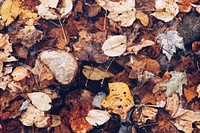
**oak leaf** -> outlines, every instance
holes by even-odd
[[[184,84],[187,85],[187,78],[186,73],[174,71],[171,71],[170,74],[172,77],[168,80],[163,81],[163,82],[156,84],[156,85],[153,90],[153,94],[154,93],[161,90],[163,91],[166,90],[165,94],[166,94],[167,97],[171,96],[174,92],[176,92],[180,94],[181,97],[182,93],[182,89],[183,89],[182,87]]]

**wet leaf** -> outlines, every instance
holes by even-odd
[[[83,65],[83,70],[82,71],[85,77],[91,80],[100,80],[106,78],[110,78],[114,76],[112,73],[106,71],[106,69],[103,71],[98,68],[86,65],[84,67]]]
[[[104,43],[102,47],[102,51],[103,50],[105,55],[112,57],[119,56],[123,54],[126,50],[127,46],[126,41],[127,43],[126,36],[120,35],[115,35],[117,36],[113,36],[107,39]]]
[[[102,100],[102,106],[106,108],[112,112],[120,115],[122,119],[125,119],[127,115],[127,113],[133,105],[134,104],[134,100],[129,88],[127,84],[120,82],[113,82],[115,83],[110,83],[108,84],[110,92],[108,96]]]
[[[109,113],[106,111],[94,109],[92,110],[90,110],[86,118],[86,119],[91,125],[96,126],[102,125],[107,122],[110,118],[111,117]]]

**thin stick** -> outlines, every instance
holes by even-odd
[[[58,19],[61,27],[64,38],[65,41],[67,41],[65,32],[62,24],[60,18]]]
[[[50,22],[56,26],[59,27],[61,26],[56,23],[50,20],[48,21]]]
[[[104,21],[104,31],[106,28],[106,21],[107,13],[107,9],[105,14]]]
[[[115,58],[112,58],[112,59],[108,66],[106,70],[106,73],[108,71]],[[104,77],[101,82],[101,84],[102,86],[105,79],[105,77]]]

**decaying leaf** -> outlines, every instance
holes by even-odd
[[[179,12],[179,7],[177,3],[176,4],[176,0],[156,0],[156,6],[155,4],[156,10],[157,11],[152,14],[150,14],[156,17],[156,18],[161,20],[165,22],[169,22],[169,21],[173,20],[173,19]]]
[[[39,56],[40,61],[46,65],[47,65],[54,75],[57,80],[64,85],[70,85],[68,84],[72,83],[76,76],[78,69],[78,65],[76,60],[73,56],[73,55],[67,52],[58,50],[56,51],[43,51]]]
[[[199,0],[182,0],[178,2],[179,10],[181,12],[186,12],[187,13],[191,11],[192,7],[192,3],[194,3],[198,1]]]
[[[102,106],[106,108],[112,112],[120,115],[122,119],[125,119],[127,115],[127,113],[133,105],[134,104],[134,100],[129,88],[127,84],[120,82],[113,82],[115,83],[110,83],[108,84],[110,92],[108,96],[107,97],[102,99]]]
[[[105,71],[100,70],[99,68],[93,67],[86,65],[84,67],[83,65],[83,70],[82,71],[85,77],[91,80],[100,80],[106,78],[110,78],[114,76],[113,74],[105,70]]]
[[[38,109],[42,111],[47,111],[51,109],[51,105],[50,105],[52,102],[51,98],[46,94],[41,92],[32,92],[34,93],[29,93],[27,94],[31,101],[34,106]]]
[[[130,54],[135,53],[133,54],[137,55],[139,51],[145,47],[151,46],[155,44],[156,43],[150,40],[142,40],[141,44],[132,46],[127,48],[127,52],[125,53]]]
[[[27,109],[26,112],[24,112],[21,116],[20,121],[21,121],[23,125],[28,126],[32,126],[34,125],[39,128],[42,128],[48,125],[48,119],[50,119],[50,117],[45,115],[45,113],[44,112],[40,110],[35,108],[34,106],[30,104]]]
[[[146,123],[147,120],[151,120],[155,122],[156,116],[158,112],[158,109],[151,107],[142,107],[142,112],[140,117],[140,121],[143,123]]]
[[[130,78],[134,79],[137,78],[141,79],[144,78],[145,74],[144,71],[148,71],[149,74],[151,74],[148,76],[150,77],[152,76],[149,76],[153,74],[157,75],[160,71],[160,66],[158,62],[157,61],[147,57],[142,57],[138,56],[136,59],[136,56],[132,56],[131,55],[130,60],[127,64],[129,67],[130,65],[132,69],[129,75],[129,79]],[[152,74],[149,73],[150,71]],[[146,78],[147,80],[147,77]]]
[[[41,3],[37,8],[39,16],[40,16],[45,19],[59,19],[64,17],[72,10],[73,4],[71,0],[60,0],[52,1],[40,0],[41,2]]]
[[[162,48],[163,55],[164,53],[167,57],[169,61],[170,61],[174,53],[176,53],[176,47],[180,49],[185,50],[183,39],[183,38],[179,36],[177,31],[171,30],[166,33],[159,34],[157,37],[157,41],[160,45]]]
[[[17,44],[15,43],[20,43],[24,45],[25,47],[29,48],[33,45],[36,44],[36,43],[41,41],[43,37],[43,32],[39,30],[35,29],[36,28],[32,25],[33,26],[26,26],[22,29],[21,29],[16,33],[18,34],[12,35],[11,40],[12,43]]]
[[[149,18],[148,15],[147,15],[144,13],[140,11],[137,11],[136,14],[136,18],[140,20],[140,21],[144,26],[148,26],[149,22]]]
[[[173,94],[172,97],[168,97],[167,100],[166,110],[168,110],[172,118],[174,118],[174,120],[173,121],[175,126],[180,130],[184,131],[186,133],[192,133],[193,128],[192,127],[192,123],[196,121],[199,121],[200,119],[200,111],[197,111],[195,112],[191,110],[185,109],[182,108],[177,94]]]
[[[91,125],[96,126],[102,125],[107,122],[110,118],[111,117],[109,113],[106,111],[95,109],[91,110],[90,110],[86,118],[87,122],[89,122]]]
[[[179,93],[181,97],[182,93],[182,89],[183,89],[182,87],[184,84],[187,85],[187,78],[186,73],[182,72],[172,71],[170,73],[171,77],[172,75],[171,79],[163,81],[163,82],[156,84],[156,85],[153,90],[153,94],[154,93],[158,91],[163,91],[167,90],[166,91],[165,93],[167,97],[171,96],[174,92]]]
[[[126,27],[131,26],[135,20],[135,11],[136,13],[135,6],[135,0],[127,0],[121,1],[123,0],[118,1],[106,0],[96,0],[97,3],[106,10],[108,10],[110,12],[108,16],[107,17],[117,22],[120,22],[120,25]]]
[[[117,36],[113,36],[107,39],[104,43],[102,47],[102,51],[103,50],[105,55],[112,57],[119,56],[123,54],[126,50],[127,46],[126,42],[127,42],[126,36],[120,35],[115,35]]]
[[[61,120],[60,116],[56,115],[51,115],[52,119],[52,122],[51,127],[56,127],[60,125],[61,124]]]
[[[12,76],[14,81],[20,81],[26,78],[26,77],[30,77],[28,70],[28,69],[22,66],[17,66],[14,70],[11,75]]]
[[[2,49],[0,52],[0,76],[2,75],[3,65],[4,62],[8,62],[17,61],[17,59],[13,56],[10,54],[13,52],[12,45],[9,41],[9,37],[8,34],[0,34],[0,41],[1,39],[0,45],[0,49]]]
[[[33,69],[31,69],[31,71],[33,74],[38,76],[40,82],[44,81],[45,80],[49,81],[53,79],[54,75],[53,77],[53,74],[49,68],[43,63],[38,59],[35,61],[35,65]]]
[[[100,52],[102,48],[102,44],[104,43],[106,39],[106,35],[105,32],[97,32],[93,34],[85,30],[81,30],[79,33],[79,41],[74,44],[73,45],[73,49],[74,47],[75,54],[79,60],[84,61],[94,61],[98,63],[103,63],[105,62],[110,58],[103,53],[104,52]]]
[[[91,105],[80,102],[78,102],[71,108],[69,116],[70,114],[69,123],[71,128],[73,132],[80,133],[84,133],[88,132],[93,129],[93,126],[87,122],[85,118],[86,118],[88,113],[92,108],[92,106]]]

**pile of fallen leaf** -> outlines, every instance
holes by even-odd
[[[26,132],[47,133],[45,132],[66,133],[84,133],[88,132],[95,133],[139,133],[144,132],[167,133],[177,133],[181,132],[190,133],[196,133],[200,132],[200,70],[199,65],[200,61],[200,37],[189,42],[185,36],[181,36],[188,32],[179,33],[178,26],[182,24],[187,16],[194,13],[198,18],[200,15],[200,2],[196,0],[75,0],[0,0],[0,133],[7,133],[12,132],[16,133]],[[195,31],[200,25],[199,21],[192,23],[192,21],[187,23],[190,31]]]

